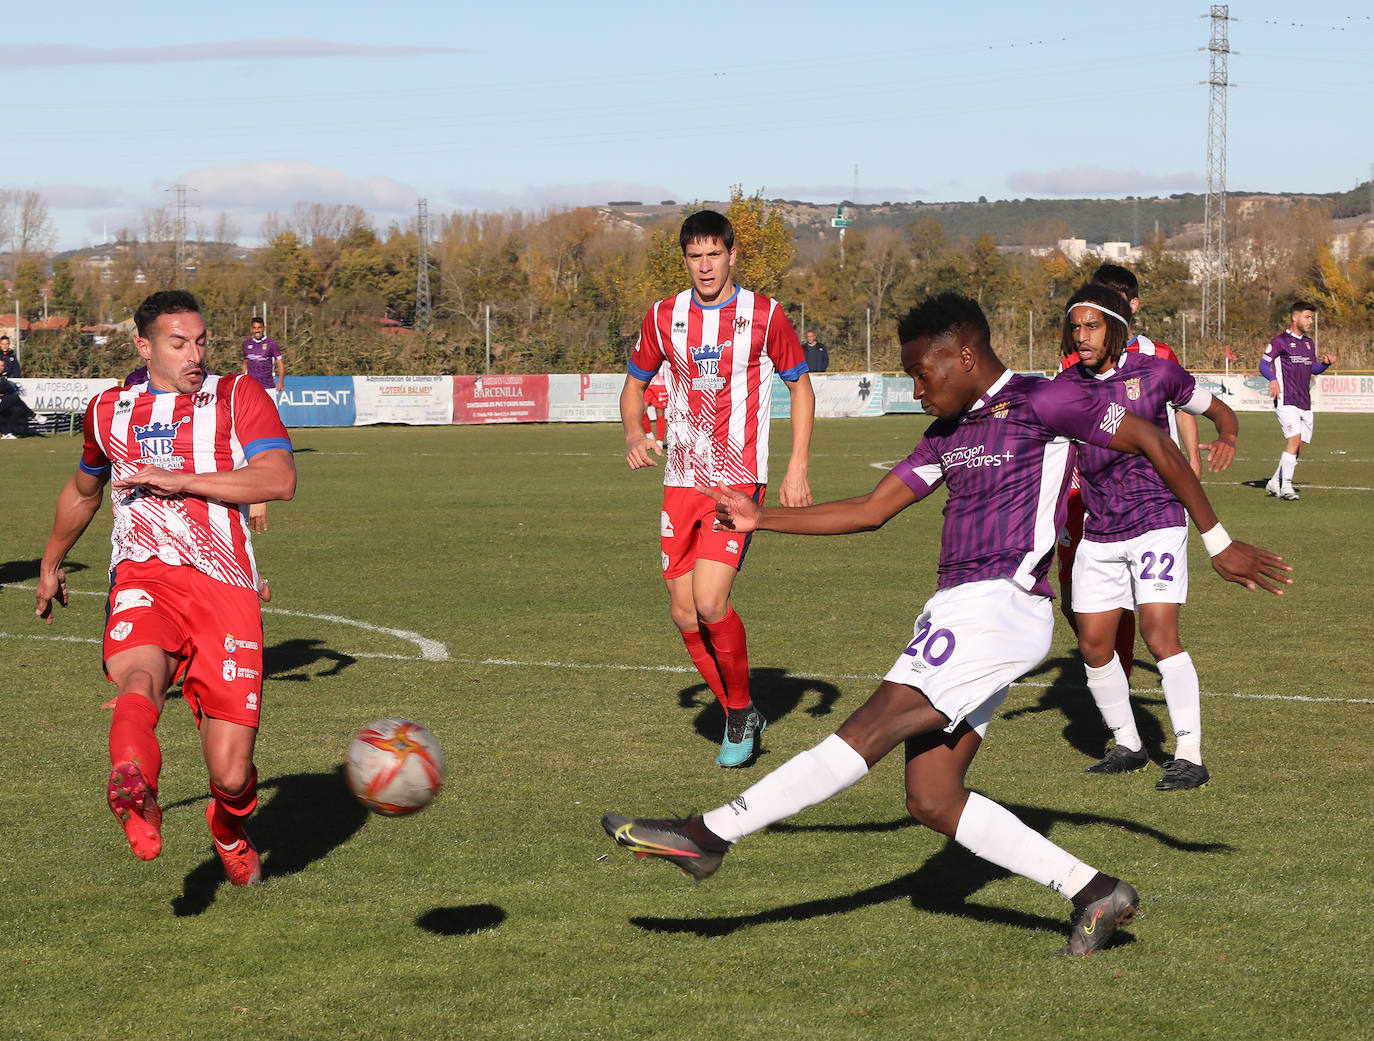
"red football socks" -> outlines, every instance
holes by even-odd
[[[725,693],[724,703],[727,711],[747,708],[751,701],[749,686],[749,670],[745,629],[737,611],[732,607],[723,618],[715,622],[701,621],[701,627],[713,656],[718,666]]]

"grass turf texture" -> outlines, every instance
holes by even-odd
[[[0,708],[4,713],[0,911],[11,950],[0,971],[0,1035],[17,1038],[340,1038],[942,1037],[1311,1039],[1362,1035],[1373,1000],[1368,889],[1371,857],[1369,631],[1374,417],[1323,415],[1298,472],[1299,503],[1264,496],[1281,442],[1271,415],[1244,415],[1238,462],[1206,487],[1232,535],[1281,551],[1297,568],[1297,584],[1280,600],[1221,583],[1194,537],[1184,634],[1204,687],[1204,750],[1215,780],[1201,792],[1155,793],[1167,716],[1148,656],[1133,677],[1152,768],[1120,779],[1084,775],[1104,741],[1063,623],[1049,660],[1012,691],[971,771],[969,782],[1087,861],[1128,878],[1142,891],[1143,914],[1103,956],[1060,959],[1069,906],[1054,894],[993,868],[906,819],[896,754],[852,790],[744,842],[706,884],[613,847],[597,824],[603,811],[657,815],[714,807],[827,734],[865,698],[909,637],[911,620],[933,588],[941,504],[922,502],[876,533],[821,541],[766,533],[755,539],[735,599],[749,630],[755,694],[771,718],[761,761],[743,772],[713,768],[722,723],[667,618],[656,542],[660,471],[628,473],[612,426],[297,430],[298,499],[271,506],[258,557],[275,590],[268,615],[261,807],[249,825],[264,856],[265,886],[242,892],[226,885],[204,826],[205,778],[189,713],[174,699],[161,722],[165,852],[153,863],[136,861],[103,801],[109,690],[98,669],[102,596],[77,594],[50,630],[32,617],[32,583],[59,487],[75,465],[78,441],[56,437],[4,444],[5,519],[0,529]],[[377,716],[414,717],[440,737],[449,761],[448,789],[425,813],[397,821],[367,816],[346,794],[338,769],[352,732]],[[818,500],[863,493],[919,438],[921,417],[820,422],[810,476]],[[108,504],[69,559],[74,592],[101,593],[108,556]],[[448,660],[424,660],[419,645],[386,629],[443,642]]]

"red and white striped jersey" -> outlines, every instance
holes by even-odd
[[[200,391],[192,395],[152,391],[146,381],[124,388],[109,388],[91,401],[86,414],[81,470],[95,476],[125,477],[150,464],[167,470],[205,473],[238,470],[259,452],[274,449],[291,450],[291,441],[276,409],[262,387],[249,377],[207,375]],[[169,565],[188,565],[226,584],[257,590],[258,579],[248,523],[248,506],[188,495],[165,498],[141,489],[112,493],[113,522],[111,569],[120,561],[158,559]]]
[[[736,287],[733,295],[723,303],[709,307],[698,304],[691,289],[656,303],[646,315],[628,369],[636,379],[650,380],[666,361],[668,448],[663,484],[672,487],[722,484],[741,485],[767,482],[773,372],[790,383],[807,371],[804,355],[795,330],[776,300]]]

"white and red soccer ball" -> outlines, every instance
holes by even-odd
[[[358,732],[350,742],[345,763],[345,776],[350,789],[358,800],[371,811],[386,816],[400,816],[415,813],[429,804],[442,789],[445,765],[442,749],[433,734],[421,725],[408,720],[389,718],[375,721]]]

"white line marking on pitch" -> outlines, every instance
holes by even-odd
[[[438,662],[449,661],[449,656],[446,647],[442,642],[430,639],[410,631],[383,627],[337,615],[306,613],[279,608],[263,607],[263,613],[302,618],[358,628],[370,632],[385,634],[416,645],[420,652],[420,660]],[[0,638],[50,640],[66,642],[100,643],[100,640],[62,635],[34,634],[17,634],[0,632]],[[372,658],[396,660],[416,660],[414,656],[365,652],[344,652],[355,658]],[[107,591],[69,590],[69,594],[78,595],[108,597]],[[35,586],[15,584],[8,588],[34,590]]]
[[[696,675],[695,668],[683,666],[566,663],[553,661],[526,661],[497,658],[480,659],[474,658],[453,659],[458,663],[520,667],[542,667],[568,669],[663,672]],[[1203,691],[1206,696],[1245,699],[1351,704],[1374,704],[1374,698],[1335,698],[1292,695],[1211,692]],[[871,674],[837,674],[793,673],[793,677],[800,679],[845,680],[864,680],[877,681],[882,677]],[[1037,681],[1021,680],[1012,685],[1044,689],[1062,685]],[[1161,694],[1160,688],[1132,688],[1133,693]],[[1087,690],[1086,685],[1074,684],[1069,688]]]

